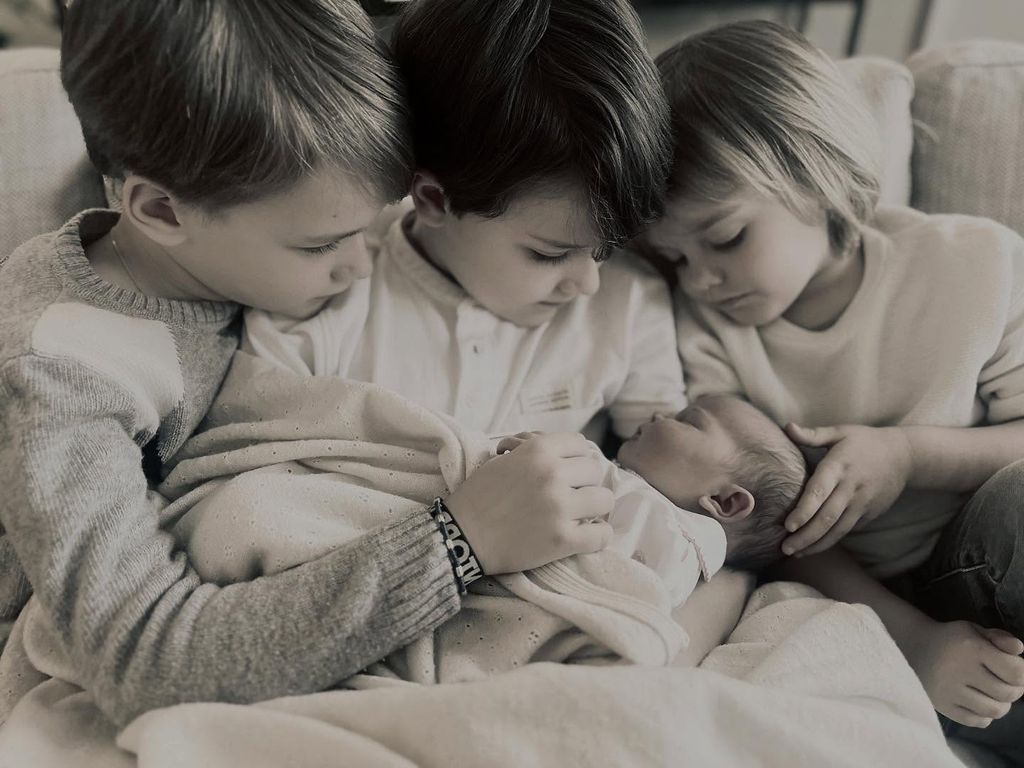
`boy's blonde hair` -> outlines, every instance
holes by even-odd
[[[795,31],[765,20],[727,24],[683,40],[656,59],[671,111],[674,139],[674,157],[668,192],[671,197],[723,199],[740,186],[751,186],[759,193],[779,199],[794,215],[807,220],[817,205],[826,210],[830,241],[837,254],[858,243],[860,226],[870,220],[878,199],[878,136],[871,118],[832,61]]]
[[[367,191],[389,201],[405,195],[412,177],[411,134],[400,78],[370,21],[355,0],[78,0],[68,6],[62,37],[61,79],[79,118],[90,157],[101,173],[118,179],[132,173],[149,178],[183,200],[211,212],[279,193],[323,167],[348,171]]]

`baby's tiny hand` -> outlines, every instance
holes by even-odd
[[[794,442],[804,447],[829,449],[815,469],[794,509],[786,519],[786,529],[798,532],[783,541],[783,553],[788,554],[812,554],[826,550],[838,542],[859,523],[871,521],[888,509],[905,489],[912,466],[911,449],[904,432],[898,428],[879,428],[849,425],[809,428],[790,423],[786,427],[786,432]]]

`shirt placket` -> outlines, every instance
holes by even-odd
[[[502,389],[501,372],[495,354],[496,333],[498,320],[495,316],[471,302],[466,301],[459,306],[456,316],[455,339],[459,364],[453,415],[460,424],[477,429],[486,429],[497,406],[497,400]]]

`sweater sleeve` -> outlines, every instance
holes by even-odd
[[[694,306],[681,296],[676,296],[676,328],[679,352],[682,362],[688,395],[693,400],[705,395],[718,394],[731,394],[744,395],[744,389],[725,347],[705,318],[700,315],[700,309]]]
[[[630,282],[631,300],[628,371],[622,387],[609,407],[614,432],[623,439],[632,436],[640,424],[650,419],[654,413],[674,413],[686,406],[682,370],[676,348],[676,337],[671,300],[667,286],[659,276],[638,271]]]
[[[332,685],[432,629],[459,610],[459,598],[440,533],[427,513],[411,515],[339,548],[314,561],[273,576],[224,587],[202,582],[168,534],[159,528],[160,499],[148,489],[138,444],[131,431],[138,402],[103,376],[77,362],[28,356],[11,360],[0,369],[0,436],[0,522],[69,661],[102,710],[117,723],[124,723],[147,710],[189,701],[251,702],[278,696],[313,692]]]

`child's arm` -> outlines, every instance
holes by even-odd
[[[0,523],[67,658],[106,715],[121,724],[149,709],[196,700],[247,702],[319,690],[334,684],[432,629],[458,610],[459,600],[451,565],[436,524],[425,511],[398,520],[312,562],[273,576],[221,588],[201,582],[170,535],[157,527],[161,501],[149,491],[130,430],[142,403],[95,371],[71,361],[51,361],[30,356],[9,362],[0,369]],[[601,469],[588,464],[586,443],[544,437],[538,446],[489,461],[448,498],[450,508],[468,532],[484,512],[494,538],[468,536],[486,568],[524,566],[575,552],[598,550],[608,539],[601,526],[574,526],[579,517],[609,511],[611,502],[599,485]],[[525,523],[531,540],[520,536]]]
[[[936,622],[882,586],[841,550],[834,550],[800,559],[787,559],[773,571],[772,577],[802,581],[834,599],[865,604],[874,610],[921,680],[936,710],[956,721],[972,727],[984,727],[1008,712],[1011,703],[1024,694],[1024,661],[1019,655],[1024,649],[1024,644],[1002,630],[986,630],[964,621],[944,623]]]
[[[647,421],[656,413],[674,413],[686,406],[682,369],[677,350],[675,323],[669,291],[662,278],[628,262],[618,268],[628,270],[629,286],[629,325],[626,344],[628,353],[626,378],[609,407],[614,432],[622,439],[633,435],[640,424]]]
[[[698,666],[713,649],[725,642],[737,624],[756,581],[753,574],[743,571],[737,571],[726,567],[722,569],[708,581],[700,583],[689,597],[673,611],[673,618],[686,630],[689,637],[689,645],[679,651],[671,666]]]
[[[904,427],[911,450],[912,466],[907,486],[913,488],[958,491],[971,491],[978,488],[1000,469],[1024,457],[1024,419],[1001,424],[974,428]]]
[[[828,449],[828,454],[819,463],[797,505],[786,521],[787,527],[798,532],[784,541],[784,551],[816,553],[833,546],[861,520],[872,520],[890,507],[905,488],[954,491],[974,491],[999,470],[1024,456],[1024,420],[976,428],[902,427],[878,428],[852,425],[812,428],[789,425],[786,430],[793,439],[804,446]]]
[[[985,231],[997,235],[992,242],[995,248],[981,263],[1000,290],[992,293],[989,311],[997,313],[1001,337],[991,339],[992,352],[977,375],[976,396],[986,406],[985,426],[956,428],[935,426],[868,427],[847,425],[809,429],[790,424],[787,430],[793,439],[805,445],[830,449],[813,474],[797,506],[787,520],[787,526],[800,532],[783,543],[794,551],[820,552],[840,540],[861,519],[869,520],[885,512],[905,488],[972,492],[1002,468],[1024,456],[1024,240],[1011,230],[991,224]],[[969,409],[976,404],[960,394],[961,406]]]

